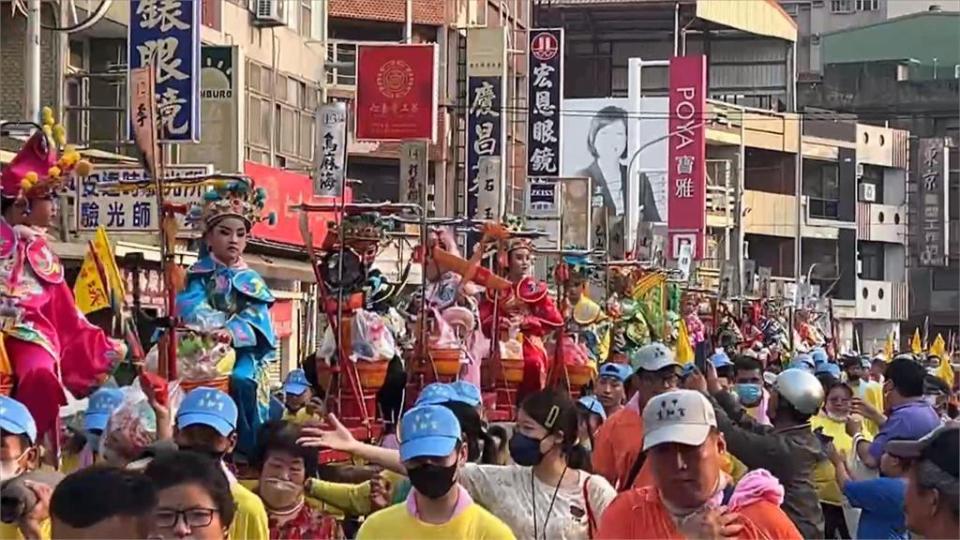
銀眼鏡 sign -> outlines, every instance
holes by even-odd
[[[128,70],[144,67],[152,61],[155,72],[155,88],[157,104],[158,141],[177,143],[200,141],[200,46],[201,0],[130,0],[128,7],[130,14],[128,29]],[[128,133],[132,139],[132,125],[128,124]]]

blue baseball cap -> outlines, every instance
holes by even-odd
[[[408,411],[402,417],[397,435],[400,442],[400,459],[405,462],[420,457],[443,457],[449,455],[455,448],[461,437],[461,427],[454,413],[445,407],[437,405],[418,405]]]
[[[25,435],[29,441],[31,445],[35,445],[37,441],[37,428],[33,417],[25,405],[18,401],[6,396],[0,396],[0,430],[9,433],[17,435]]]
[[[793,361],[789,364],[788,368],[795,368],[804,370],[810,372],[814,370],[815,366],[815,362],[809,355],[805,354],[799,354],[794,357]]]
[[[283,385],[283,391],[288,394],[291,394],[299,396],[312,387],[306,377],[304,370],[300,369],[295,369],[288,373]]]
[[[124,395],[123,391],[118,388],[100,388],[89,397],[87,410],[84,415],[84,431],[99,430],[104,430],[106,427],[111,414],[119,407],[123,400]]]
[[[190,391],[184,398],[176,415],[176,424],[178,429],[183,429],[195,425],[204,425],[213,428],[222,436],[227,436],[236,430],[238,411],[236,404],[228,394],[212,388],[202,387]]]
[[[841,372],[840,367],[836,364],[828,362],[824,362],[816,365],[814,372],[815,375],[828,374],[838,379],[840,378],[840,374]]]
[[[455,400],[455,393],[451,385],[444,383],[432,383],[423,388],[416,401],[414,406],[427,405],[437,405]]]
[[[477,407],[481,405],[482,401],[482,397],[480,389],[475,385],[469,382],[461,380],[458,380],[448,385],[454,396],[453,401],[461,402],[473,407]]]
[[[818,364],[828,362],[829,360],[828,356],[825,350],[821,348],[816,348],[811,351],[810,355],[814,363],[814,364]]]
[[[632,374],[632,369],[629,365],[612,362],[607,362],[600,366],[598,374],[599,377],[608,377],[616,379],[622,383],[624,383]]]
[[[577,401],[578,404],[583,407],[591,413],[599,415],[604,420],[606,420],[606,413],[602,405],[596,396],[592,395],[581,396]]]
[[[722,351],[718,351],[713,354],[709,359],[713,366],[717,369],[733,365],[734,364],[730,359],[726,352]]]

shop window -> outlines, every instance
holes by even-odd
[[[808,197],[808,210],[809,216],[814,218],[835,219],[839,218],[839,193],[838,170],[836,163],[825,163],[809,162],[804,163],[803,180],[803,194]]]

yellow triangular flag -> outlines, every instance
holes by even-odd
[[[684,365],[694,361],[695,357],[695,353],[691,344],[687,328],[685,323],[682,319],[679,321],[679,325],[676,349],[676,360],[679,364]]]
[[[894,332],[890,332],[887,337],[884,348],[884,358],[886,362],[890,362],[893,358],[895,350],[894,336]]]
[[[939,358],[943,358],[946,354],[946,345],[944,340],[941,334],[937,334],[935,339],[929,350],[929,354],[937,356]]]
[[[938,357],[938,365],[936,371],[936,375],[940,378],[951,388],[953,387],[955,374],[951,364],[949,355],[946,350],[946,342],[939,333],[930,348],[930,354]]]
[[[118,303],[122,303],[125,296],[125,289],[124,284],[115,256],[113,246],[108,237],[104,227],[100,226],[97,230],[96,236],[94,244],[100,262],[103,266],[108,282],[109,287],[117,299]]]
[[[105,285],[102,281],[89,246],[74,286],[74,294],[77,306],[84,315],[105,308],[110,307],[109,296]]]
[[[919,332],[919,328],[917,328],[912,338],[911,343],[911,351],[914,355],[918,355],[922,353],[923,349]]]

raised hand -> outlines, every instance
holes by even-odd
[[[328,422],[333,428],[333,430],[314,425],[305,425],[301,431],[302,435],[298,440],[298,444],[305,447],[323,447],[346,452],[352,453],[359,444],[350,431],[339,421],[335,415],[331,413],[326,416]]]

